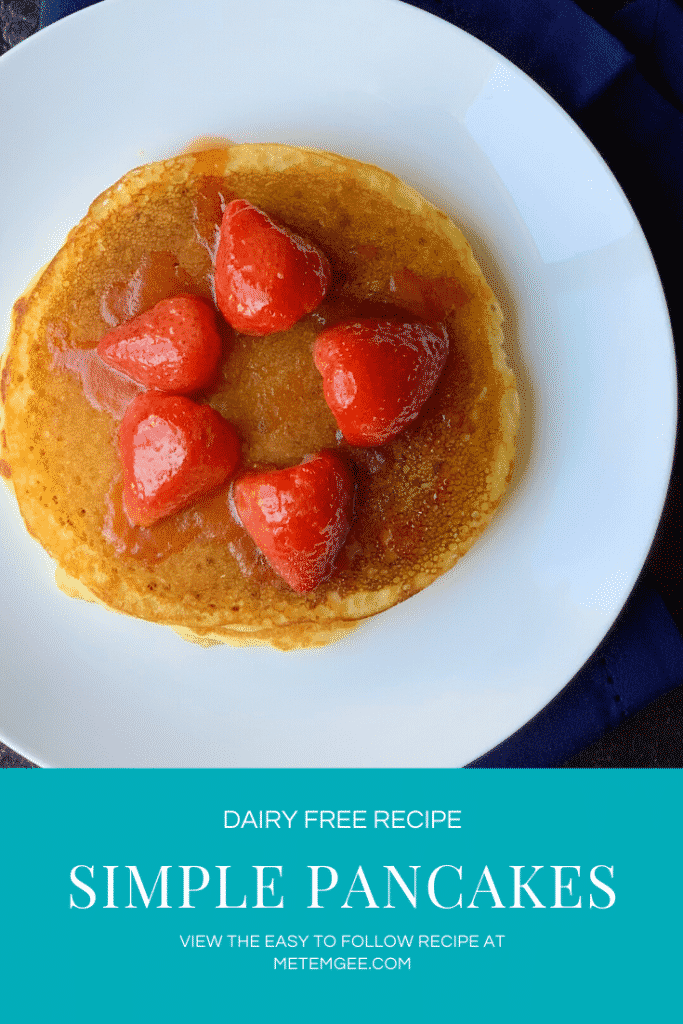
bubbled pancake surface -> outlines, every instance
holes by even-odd
[[[32,290],[16,303],[13,335],[3,374],[6,422],[3,454],[27,528],[58,563],[62,588],[129,614],[176,628],[184,637],[206,643],[269,644],[284,650],[331,642],[358,623],[422,589],[461,558],[488,523],[511,477],[518,412],[516,386],[502,350],[501,311],[460,230],[443,214],[388,172],[332,154],[268,144],[233,146],[147,165],[130,172],[96,200]],[[120,509],[120,469],[116,442],[118,423],[130,394],[116,374],[93,388],[92,351],[108,328],[171,293],[192,291],[212,300],[211,269],[220,204],[236,196],[244,197],[324,249],[335,278],[324,304],[286,332],[259,339],[224,332],[224,353],[216,383],[204,397],[236,426],[242,440],[243,467],[290,465],[322,447],[334,448],[351,463],[357,478],[356,520],[331,578],[308,595],[296,595],[271,571],[232,515],[228,488],[149,529],[129,528]],[[381,303],[392,303],[426,319],[445,321],[451,341],[447,367],[420,417],[399,438],[377,449],[352,449],[338,436],[310,351],[322,326],[382,309]],[[113,379],[115,400],[101,400]]]

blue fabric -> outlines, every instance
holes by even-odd
[[[40,9],[40,28],[43,28],[81,9],[94,5],[98,0],[41,0]]]
[[[569,0],[430,0],[406,0],[412,5],[439,16],[465,30],[500,52],[536,81],[571,113],[580,109],[602,92],[634,59],[621,43]]]
[[[683,290],[680,286],[680,261],[670,252],[673,237],[679,250],[683,233],[683,8],[674,0],[638,0],[614,6],[615,14],[595,12],[601,23],[568,0],[406,0],[413,5],[451,22],[492,46],[532,77],[566,109],[596,145],[620,182],[640,220],[656,260],[668,300],[677,346],[683,337]],[[659,594],[646,577],[635,589],[612,630],[582,670],[544,710],[512,737],[474,763],[478,767],[555,767],[652,700],[683,683],[683,640]],[[89,4],[66,0],[41,4],[41,26]],[[676,493],[680,493],[678,463],[674,470]]]
[[[620,38],[642,64],[644,72],[658,89],[671,98],[673,102],[683,106],[683,9],[673,0],[661,0],[657,3],[650,0],[635,0],[616,13],[613,19],[613,26]]]
[[[536,80],[580,125],[612,168],[640,220],[654,254],[666,292],[675,335],[683,338],[683,309],[678,268],[670,256],[670,242],[683,228],[683,8],[673,0],[634,0],[606,20],[606,28],[570,0],[406,0],[412,5],[444,18],[492,46]]]
[[[658,593],[645,582],[635,588],[617,621],[595,653],[577,675],[546,708],[516,733],[470,766],[479,768],[522,767],[556,767],[660,695],[683,683],[683,639]]]
[[[671,251],[671,240],[683,238],[683,9],[672,0],[636,0],[606,19],[602,26],[570,0],[409,0],[414,5],[449,20],[494,47],[542,85],[582,127],[610,165],[633,206],[651,246],[666,293],[678,351],[683,335],[683,290],[680,285],[680,260]],[[525,727],[475,763],[476,767],[555,767],[658,696],[683,683],[683,640],[659,594],[646,579],[638,584],[617,622],[591,659],[561,693]],[[674,485],[680,494],[678,462],[674,472]]]

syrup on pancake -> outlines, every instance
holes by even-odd
[[[97,199],[30,293],[16,304],[12,340],[3,374],[6,420],[1,468],[6,464],[28,529],[57,561],[63,586],[117,610],[177,628],[186,638],[207,642],[264,643],[287,649],[329,642],[370,616],[424,588],[465,553],[489,521],[512,473],[518,404],[514,381],[504,358],[500,310],[462,234],[447,217],[387,172],[331,154],[274,145],[248,145],[191,154],[134,170]],[[356,519],[331,578],[309,595],[296,595],[273,573],[231,512],[229,486],[151,528],[131,527],[123,513],[116,436],[119,420],[138,387],[100,362],[93,351],[106,330],[176,293],[187,292],[212,300],[212,263],[222,208],[234,196],[244,197],[319,246],[333,265],[333,283],[322,305],[286,332],[258,339],[224,330],[220,375],[207,401],[239,429],[244,468],[291,465],[320,448],[335,448],[351,465],[357,480]],[[428,321],[444,321],[451,337],[450,355],[441,379],[418,419],[394,440],[376,449],[352,449],[339,436],[310,353],[321,328],[351,317],[380,315],[398,309]]]

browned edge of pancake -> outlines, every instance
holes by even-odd
[[[504,357],[501,312],[462,233],[445,215],[406,184],[383,170],[325,152],[265,144],[231,147],[135,168],[94,200],[85,218],[69,232],[65,245],[40,276],[38,284],[52,288],[69,287],[62,270],[63,254],[70,247],[77,248],[85,236],[97,231],[120,203],[131,204],[152,181],[181,182],[197,173],[227,174],[237,162],[241,172],[272,173],[278,169],[294,167],[300,162],[328,169],[332,173],[357,174],[368,191],[376,190],[415,217],[426,218],[431,229],[441,233],[456,250],[469,275],[488,291],[491,314],[486,330],[494,369],[503,383],[504,393],[499,412],[501,439],[495,457],[488,494],[492,513],[481,518],[478,530],[465,540],[446,547],[429,571],[415,574],[409,593],[420,591],[450,567],[465,553],[486,526],[509,481],[514,460],[514,438],[519,417],[519,404],[513,376]],[[326,643],[348,632],[359,621],[381,612],[411,594],[399,595],[393,587],[360,591],[351,597],[331,594],[312,618],[300,617],[297,621],[279,622],[276,617],[258,627],[228,621],[217,627],[190,626],[186,623],[165,622],[188,639],[202,644],[220,642],[241,646],[264,642],[284,650]],[[30,331],[30,297],[39,285],[32,284],[24,295],[29,295],[28,308],[21,300],[15,305],[13,338]],[[77,582],[89,595],[109,607],[117,608],[97,593],[97,581]],[[12,372],[20,374],[28,368],[19,362]],[[22,393],[13,386],[15,397]],[[28,361],[30,351],[22,353]]]

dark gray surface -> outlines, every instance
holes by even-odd
[[[40,6],[39,0],[0,0],[0,54],[25,39],[38,29]]]
[[[662,697],[568,761],[564,768],[660,768],[683,767],[683,686]],[[660,592],[679,629],[683,627],[683,612],[681,602],[681,529],[680,487],[678,480],[674,480],[669,495],[660,527],[644,571]],[[38,30],[40,0],[0,0],[0,54]],[[0,742],[0,768],[33,768],[32,764]],[[604,10],[615,10],[624,4],[612,3],[585,4],[580,4],[587,12],[598,18]]]

